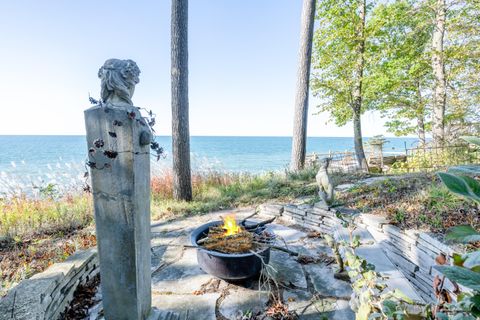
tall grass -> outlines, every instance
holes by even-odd
[[[152,179],[152,197],[153,201],[152,212],[153,219],[170,218],[180,215],[196,214],[216,210],[260,203],[271,199],[288,200],[303,195],[314,195],[316,187],[312,184],[314,175],[310,174],[302,174],[293,176],[279,173],[267,173],[256,175],[244,173],[232,173],[210,170],[192,174],[193,201],[187,202],[174,200],[172,186],[173,176],[171,170],[166,170]]]
[[[173,172],[167,168],[156,172],[151,181],[152,209],[152,219],[172,218],[192,214],[202,213],[216,210],[261,203],[270,199],[289,200],[299,196],[314,195],[316,188],[314,181],[315,171],[311,169],[296,174],[284,173],[266,173],[262,174],[232,173],[209,169],[195,172],[192,176],[193,200],[189,202],[173,200]],[[93,223],[92,204],[91,195],[78,191],[66,192],[62,188],[50,183],[38,189],[39,193],[34,196],[16,193],[0,200],[0,240],[27,237],[37,234],[49,234],[82,228]]]
[[[26,236],[33,236],[36,234],[48,234],[68,231],[85,227],[91,223],[93,219],[91,200],[90,196],[86,194],[79,194],[77,195],[70,195],[56,199],[51,198],[35,199],[24,197],[20,197],[0,200],[0,238],[9,239]]]
[[[0,172],[0,240],[28,237],[44,234],[49,234],[82,228],[91,223],[93,219],[90,196],[81,192],[84,182],[81,164],[64,162],[60,160],[56,163],[47,165],[34,171],[23,161],[17,163],[11,162],[12,170]]]
[[[27,196],[31,198],[39,198],[43,195],[44,188],[51,186],[55,186],[55,191],[62,194],[73,193],[77,193],[82,189],[82,185],[84,181],[84,173],[85,169],[83,163],[69,162],[64,162],[60,159],[55,164],[48,164],[40,168],[34,170],[23,161],[18,163],[11,161],[11,169],[4,171],[0,171],[0,198],[10,198]]]
[[[239,173],[229,173],[213,170],[207,170],[209,171],[195,172],[192,175],[192,187],[193,197],[198,197],[208,191],[211,187],[226,186],[248,179],[251,175]],[[168,169],[164,169],[151,179],[151,187],[152,195],[154,200],[171,199],[173,198],[173,172]]]

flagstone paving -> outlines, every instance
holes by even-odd
[[[154,310],[149,320],[237,320],[250,319],[249,316],[264,314],[257,319],[271,319],[264,312],[278,300],[283,303],[302,320],[316,320],[321,319],[344,320],[354,319],[355,315],[349,307],[351,292],[350,283],[333,278],[336,266],[333,262],[331,250],[321,238],[308,236],[308,231],[285,221],[278,220],[268,226],[268,230],[277,236],[277,246],[285,246],[292,251],[308,256],[318,258],[319,262],[304,264],[298,262],[296,258],[286,253],[272,249],[270,263],[265,269],[264,277],[249,280],[238,283],[230,283],[207,274],[197,264],[195,248],[184,247],[183,245],[191,245],[189,235],[197,226],[218,219],[232,210],[152,224],[151,250],[152,254],[152,306]],[[101,304],[92,307],[91,320],[101,319]],[[253,213],[253,209],[233,210],[239,220]],[[265,220],[271,217],[256,215],[254,219]]]
[[[278,245],[286,246],[293,251],[319,258],[320,262],[305,264],[298,263],[296,258],[280,251],[272,250],[269,267],[265,271],[273,281],[251,280],[240,283],[229,283],[207,274],[200,269],[196,260],[196,249],[180,246],[189,244],[189,234],[201,224],[215,220],[219,220],[219,216],[226,214],[226,211],[168,222],[164,222],[152,225],[152,302],[158,313],[166,314],[169,312],[177,314],[181,319],[200,320],[221,319],[240,319],[244,316],[262,313],[277,300],[283,300],[290,311],[294,311],[301,320],[314,319],[354,319],[354,313],[350,310],[348,302],[351,294],[350,284],[333,278],[335,266],[327,256],[332,254],[323,239],[308,237],[307,230],[302,230],[280,220],[269,226],[268,230],[278,236]],[[238,219],[246,217],[254,211],[245,209],[235,211]],[[269,217],[255,216],[259,221]]]

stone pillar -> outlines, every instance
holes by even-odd
[[[136,107],[130,106],[116,106],[108,103],[95,106],[85,111],[85,120],[86,126],[91,184],[93,194],[96,228],[100,262],[101,284],[105,316],[106,320],[142,320],[148,317],[151,307],[150,202],[150,130]]]

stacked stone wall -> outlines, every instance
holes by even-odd
[[[261,212],[264,214],[280,216],[284,219],[292,222],[303,227],[323,232],[332,232],[332,227],[339,223],[339,219],[335,215],[336,211],[323,208],[319,206],[311,205],[297,205],[289,204],[281,207],[278,205],[266,204],[261,207]]]
[[[437,301],[433,291],[433,283],[435,276],[443,276],[433,268],[436,264],[436,258],[443,256],[449,264],[453,260],[452,256],[454,252],[462,252],[461,248],[455,248],[442,242],[437,235],[429,232],[423,232],[415,230],[403,230],[389,223],[385,218],[368,214],[361,214],[359,221],[359,225],[367,229],[382,247],[390,259],[404,274],[415,287],[419,290],[419,294],[428,302]],[[443,287],[455,298],[455,287],[451,281],[446,280]],[[469,291],[465,288],[460,288],[464,291]]]
[[[8,292],[7,296],[0,299],[0,320],[53,320],[58,319],[60,315],[72,301],[74,292],[80,284],[84,284],[97,275],[99,271],[99,266],[96,248],[83,251],[79,251],[62,262],[54,264],[43,272],[35,275],[28,279],[22,281],[18,285]]]
[[[358,226],[367,230],[381,247],[389,259],[404,275],[415,288],[420,296],[427,302],[437,301],[433,289],[433,282],[436,275],[443,276],[433,268],[436,264],[435,259],[439,256],[444,256],[449,264],[452,260],[452,253],[461,251],[461,248],[454,248],[444,243],[435,234],[413,230],[403,230],[389,223],[384,217],[368,214],[361,214],[356,221]],[[333,234],[336,226],[339,226],[341,221],[336,216],[337,211],[348,211],[342,208],[328,209],[319,205],[300,205],[288,204],[283,206],[267,204],[262,206],[262,213],[279,216],[283,219],[289,220],[303,227]],[[455,298],[455,288],[453,283],[447,279],[443,287]],[[460,287],[463,292],[469,289]]]

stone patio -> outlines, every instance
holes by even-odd
[[[268,231],[277,235],[277,246],[284,247],[308,257],[316,258],[315,262],[308,262],[272,248],[270,262],[259,279],[246,281],[242,283],[229,283],[206,274],[198,267],[195,248],[190,247],[190,234],[196,227],[234,212],[239,220],[252,214],[254,209],[230,210],[151,224],[151,248],[152,301],[155,312],[148,320],[242,319],[273,319],[265,316],[265,312],[277,302],[281,302],[302,319],[354,319],[354,315],[348,306],[351,295],[350,283],[334,278],[336,267],[333,263],[331,250],[320,237],[309,234],[312,229],[332,235],[337,241],[349,241],[350,234],[339,222],[336,213],[351,214],[350,210],[340,207],[332,211],[321,206],[307,204],[301,198],[293,204],[265,204],[260,207],[263,214],[254,217],[258,222],[276,216],[277,220],[268,226]],[[411,230],[403,231],[391,225],[382,217],[369,214],[360,214],[354,234],[360,237],[361,244],[354,252],[375,266],[375,270],[383,277],[387,288],[400,290],[410,298],[421,303],[428,301],[435,257],[439,255],[450,256],[454,250],[428,234]],[[30,319],[31,314],[39,314],[35,318],[52,318],[51,314],[61,312],[69,303],[78,283],[83,284],[97,274],[99,269],[96,250],[92,249],[74,255],[62,263],[56,264],[42,273],[22,282],[1,301],[0,306],[0,319]],[[97,301],[90,309],[88,320],[103,319],[102,294],[100,289],[91,301]],[[59,275],[59,279],[51,276],[52,272]]]
[[[350,284],[333,278],[335,267],[328,258],[331,254],[330,250],[322,239],[308,237],[306,231],[280,220],[269,226],[268,230],[276,234],[279,240],[278,245],[287,245],[289,249],[310,256],[323,258],[322,262],[307,264],[302,264],[288,254],[277,250],[272,250],[268,273],[277,284],[279,288],[268,288],[273,284],[260,280],[251,280],[241,283],[229,283],[206,274],[197,266],[196,249],[182,247],[183,243],[189,245],[189,234],[201,224],[214,220],[218,220],[220,216],[231,212],[217,212],[202,216],[188,218],[166,223],[152,224],[152,282],[153,306],[165,315],[170,312],[180,315],[180,319],[203,320],[228,319],[242,319],[242,316],[263,313],[272,302],[274,297],[281,298],[290,311],[295,311],[301,319],[353,319],[354,315],[348,304],[351,293]],[[235,210],[236,216],[240,219],[251,214],[254,210]],[[270,218],[258,215],[254,218],[261,220]],[[274,292],[273,298],[270,292]]]

